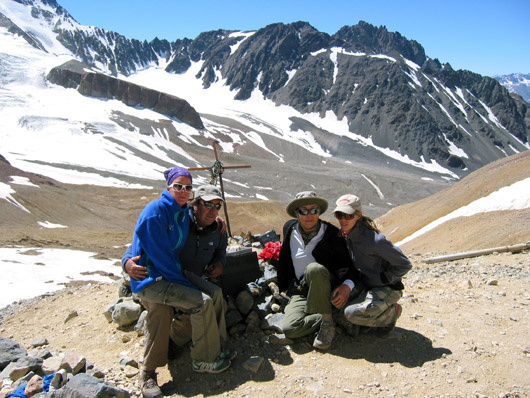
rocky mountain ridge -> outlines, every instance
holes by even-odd
[[[150,109],[168,116],[177,118],[195,128],[204,130],[204,126],[199,115],[193,107],[186,101],[177,97],[128,82],[101,73],[87,72],[82,65],[76,61],[70,61],[54,68],[48,74],[47,79],[51,82],[67,88],[75,88],[82,94],[90,97],[112,99],[117,99],[129,106],[134,107],[140,107]]]
[[[114,69],[130,74],[143,65],[153,62],[155,54],[164,54],[168,62],[166,71],[170,73],[185,73],[193,62],[204,62],[198,75],[205,88],[222,78],[233,92],[236,100],[247,100],[255,89],[276,103],[290,106],[302,113],[317,113],[322,116],[331,111],[340,119],[347,117],[349,130],[372,140],[378,146],[394,150],[415,160],[425,159],[434,160],[458,173],[466,169],[474,169],[507,153],[528,143],[528,127],[525,122],[527,106],[510,96],[506,89],[490,78],[467,71],[454,71],[450,66],[428,58],[420,45],[382,27],[378,28],[363,22],[355,26],[345,27],[332,36],[319,32],[305,21],[291,24],[272,24],[250,35],[222,30],[202,33],[192,41],[184,40],[171,43],[155,40],[149,52],[144,49],[145,43],[137,50],[132,46],[125,51],[128,55],[122,63],[118,57]],[[64,30],[57,35],[61,42],[75,53],[86,47],[92,50],[83,52],[106,56],[89,42],[71,37],[71,31]],[[451,142],[468,154],[467,159],[450,152]],[[488,106],[496,116],[497,123],[484,118]],[[95,66],[101,60],[83,55],[83,61]],[[130,61],[137,58],[136,67],[131,67]]]
[[[128,39],[116,33],[96,28],[92,30],[72,28],[73,18],[55,1],[41,3],[56,9],[54,30],[60,42],[85,64],[117,74],[129,75],[165,59],[167,73],[185,73],[193,62],[204,61],[197,77],[201,79],[205,88],[222,78],[239,100],[248,99],[255,88],[277,104],[288,105],[303,113],[316,112],[322,115],[331,110],[339,119],[347,117],[349,130],[371,138],[376,145],[394,150],[415,160],[424,159],[434,160],[454,170],[473,170],[506,154],[513,154],[513,148],[524,150],[521,144],[528,144],[528,127],[525,121],[527,110],[526,104],[511,97],[505,88],[492,79],[467,71],[454,71],[449,64],[442,65],[438,60],[427,57],[421,45],[383,27],[376,27],[364,22],[354,26],[345,26],[332,36],[318,31],[306,22],[271,25],[251,33],[220,30],[202,33],[194,40],[184,39],[171,42],[155,38],[151,43]],[[52,16],[39,7],[39,2],[28,2],[32,7],[32,15],[52,21]],[[450,142],[461,148],[469,155],[465,158],[451,153]],[[489,106],[498,122],[483,119]]]
[[[318,31],[306,22],[272,24],[254,32],[220,30],[202,33],[194,39],[138,41],[95,27],[82,26],[54,0],[11,0],[6,3],[26,7],[30,20],[16,19],[5,10],[3,25],[15,36],[22,36],[32,48],[62,57],[54,66],[62,65],[65,52],[99,75],[100,81],[127,81],[164,95],[184,99],[197,114],[191,122],[180,114],[168,112],[158,120],[142,118],[132,114],[135,109],[157,109],[137,101],[130,102],[130,111],[116,110],[107,113],[107,119],[89,123],[82,121],[85,133],[108,138],[116,147],[116,155],[133,150],[135,156],[161,169],[175,163],[189,167],[212,164],[211,140],[229,149],[226,160],[234,164],[253,163],[253,169],[226,180],[227,188],[234,197],[289,200],[293,192],[307,189],[307,181],[336,197],[353,186],[364,197],[373,197],[375,217],[392,207],[425,197],[490,162],[528,149],[528,103],[512,95],[495,80],[467,71],[458,71],[426,55],[422,45],[384,27],[375,27],[365,22],[344,27],[332,35]],[[121,170],[67,162],[70,169],[113,176],[129,183],[153,184],[144,176],[126,174]],[[217,102],[228,107],[215,110],[205,107],[203,100],[222,89],[223,93]],[[58,106],[55,115],[38,119],[40,123],[77,123],[66,119]],[[22,129],[36,116],[29,114],[3,130]],[[267,104],[259,115],[247,107],[256,98]],[[117,129],[128,129],[128,139],[120,142],[114,134]],[[148,148],[163,147],[163,156],[153,154],[150,149],[140,148],[142,142],[149,142]],[[260,180],[266,191],[247,185],[251,180]],[[6,67],[6,81],[21,69]],[[143,77],[154,71],[160,72],[158,82]],[[19,154],[13,151],[2,154],[12,163]],[[201,88],[194,92],[184,83],[197,83]],[[50,80],[38,84],[50,89],[56,89]],[[111,90],[105,98],[121,98]],[[49,36],[35,33],[37,26]],[[168,145],[160,145],[160,136],[164,137]],[[51,166],[62,167],[59,160]]]

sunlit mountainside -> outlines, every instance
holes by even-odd
[[[13,166],[22,170],[38,173],[66,183],[122,187],[158,187],[162,170],[175,163],[186,167],[211,166],[215,160],[211,142],[217,141],[223,165],[252,165],[251,169],[227,170],[223,177],[228,198],[288,201],[296,191],[313,189],[332,199],[352,190],[367,199],[367,212],[376,217],[394,206],[420,199],[449,186],[485,164],[528,149],[527,104],[512,96],[496,80],[466,71],[458,71],[427,56],[419,43],[392,32],[363,23],[342,28],[332,36],[318,31],[306,22],[270,25],[254,32],[222,31],[206,32],[193,39],[138,41],[94,27],[81,26],[56,1],[5,1],[0,4],[1,22],[0,64],[1,70],[0,130],[2,135],[1,155]],[[209,181],[208,172],[197,173],[196,183]]]

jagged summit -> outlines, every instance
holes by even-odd
[[[14,45],[0,55],[9,59],[3,71],[4,100],[0,103],[2,115],[10,110],[1,127],[6,137],[2,155],[17,167],[33,172],[39,162],[46,165],[50,176],[62,168],[64,182],[83,181],[77,173],[110,174],[122,182],[152,185],[158,171],[172,164],[211,166],[211,140],[218,140],[228,162],[252,165],[252,169],[227,178],[227,189],[233,197],[289,200],[293,191],[306,189],[309,184],[339,195],[353,185],[372,200],[377,215],[391,207],[427,196],[488,163],[529,149],[528,104],[491,78],[453,68],[426,54],[420,43],[363,21],[340,29],[333,36],[319,31],[307,22],[275,23],[251,32],[219,30],[201,33],[194,39],[138,41],[99,28],[81,25],[54,1],[7,1],[0,5],[5,40]],[[105,82],[107,96],[70,91],[45,79],[52,69],[72,59],[82,63],[87,70],[100,75],[94,82]],[[30,143],[38,141],[31,134],[39,129],[39,141],[49,134],[60,134],[62,145],[67,149],[51,157],[30,147],[22,154],[17,139]],[[194,122],[151,105],[153,98],[181,98],[195,111]],[[80,130],[93,153],[92,160],[82,156],[63,156],[80,151],[72,147]],[[116,83],[131,91],[124,100],[122,91],[109,88]],[[98,110],[80,113],[70,107],[75,103],[78,108]],[[145,101],[139,101],[138,87],[144,87]],[[248,183],[255,177],[260,180],[259,189]],[[89,92],[102,93],[96,83]],[[44,106],[53,94],[53,106]]]

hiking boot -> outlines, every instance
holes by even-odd
[[[395,304],[396,311],[396,315],[392,323],[389,325],[385,327],[379,327],[375,328],[375,335],[380,338],[385,338],[389,336],[394,332],[397,321],[401,314],[402,310],[402,308],[400,304]]]
[[[321,350],[325,350],[330,347],[332,342],[335,335],[335,327],[332,321],[322,321],[320,329],[315,338],[313,343],[313,347]]]
[[[232,350],[228,348],[226,349],[224,349],[219,356],[219,359],[224,359],[230,361],[236,358],[238,354],[236,350]]]
[[[141,384],[141,390],[143,398],[158,398],[163,396],[162,392],[157,383],[157,376],[155,371],[142,371],[140,376]]]
[[[203,362],[192,360],[192,367],[193,371],[201,373],[220,373],[224,371],[229,368],[231,364],[230,360],[220,357],[211,363],[207,362]]]
[[[359,325],[352,324],[352,323],[348,321],[344,314],[345,313],[341,311],[340,313],[334,315],[334,320],[337,325],[347,334],[351,337],[354,338],[358,336],[359,334]]]
[[[360,326],[359,330],[360,334],[368,334],[372,332],[374,328],[373,327],[365,326]]]

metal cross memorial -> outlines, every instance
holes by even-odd
[[[213,141],[212,144],[215,156],[215,164],[211,167],[200,167],[188,168],[189,171],[209,170],[211,175],[210,183],[215,185],[218,178],[222,195],[223,201],[223,207],[226,220],[227,228],[229,236],[232,237],[227,209],[224,190],[223,184],[222,175],[225,169],[251,168],[251,165],[231,166],[224,166],[219,159],[216,145],[219,143],[217,141]]]

